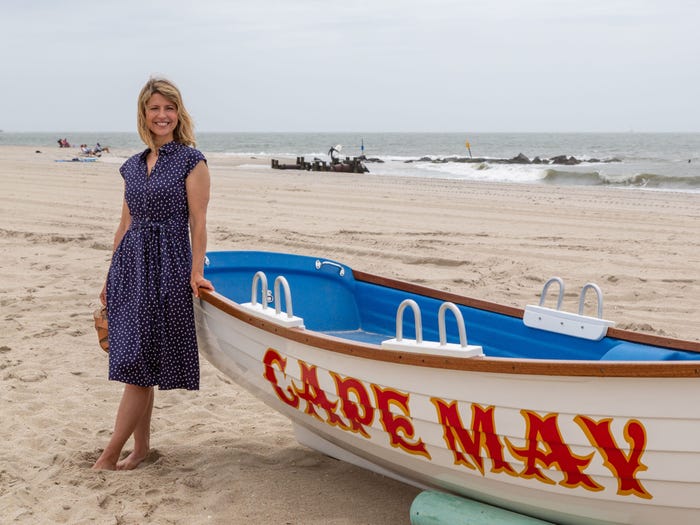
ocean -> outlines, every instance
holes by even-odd
[[[328,160],[328,151],[332,146],[341,145],[340,157],[365,155],[379,161],[366,164],[372,174],[504,183],[575,185],[604,185],[637,189],[652,189],[700,192],[700,133],[375,133],[212,133],[202,132],[197,135],[198,147],[205,152],[242,156],[303,157],[307,160]],[[25,145],[45,148],[57,146],[58,137],[66,137],[72,145],[85,143],[91,146],[97,142],[114,148],[139,150],[144,147],[136,133],[85,132],[29,133],[0,132],[0,145]],[[498,163],[497,159],[512,159],[520,154],[530,159],[549,159],[562,155],[584,162],[574,165]],[[481,162],[465,162],[471,157],[485,159]]]

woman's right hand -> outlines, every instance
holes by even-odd
[[[99,297],[100,297],[100,300],[103,306],[105,306],[107,305],[106,294],[106,287],[107,285],[105,281],[105,284],[104,284]]]

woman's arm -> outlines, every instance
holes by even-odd
[[[206,218],[210,192],[210,176],[206,161],[200,161],[193,169],[186,179],[186,187],[189,212],[190,229],[192,248],[192,270],[190,282],[194,296],[199,298],[199,287],[214,289],[211,283],[203,277],[203,272],[207,241]]]
[[[113,245],[113,252],[115,251],[125,234],[129,227],[131,222],[131,218],[130,211],[127,204],[125,199],[123,199],[122,210],[121,215],[120,222],[117,229],[115,233]]]
[[[114,236],[113,247],[113,254],[124,236],[130,225],[131,219],[130,211],[125,199],[123,199],[122,209],[120,221]],[[102,304],[106,306],[106,280],[100,295],[100,299]]]

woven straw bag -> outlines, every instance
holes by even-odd
[[[106,352],[109,352],[108,328],[107,309],[106,307],[102,307],[95,310],[93,315],[94,317],[94,325],[97,332],[100,347]]]

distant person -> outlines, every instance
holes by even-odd
[[[119,169],[125,183],[121,218],[114,237],[114,250],[108,274],[99,299],[107,306],[109,330],[109,379],[125,383],[112,437],[92,468],[127,470],[136,468],[149,455],[151,418],[154,404],[154,388],[198,390],[200,375],[192,296],[199,297],[199,288],[213,290],[213,286],[203,275],[207,237],[206,216],[210,190],[210,177],[205,156],[196,149],[192,120],[183,103],[180,91],[169,80],[152,78],[143,87],[137,100],[138,132],[148,149],[129,158]],[[133,451],[120,461],[122,449],[132,434],[134,439]]]
[[[341,144],[335,146],[331,147],[328,152],[332,164],[335,164],[339,162],[339,160],[337,156],[342,148]]]
[[[97,142],[95,148],[92,150],[96,153],[106,152],[109,153],[109,147],[105,147],[101,146],[99,142]]]
[[[67,138],[59,138],[58,141],[59,147],[64,148],[69,148],[70,146],[69,142],[68,142]]]
[[[83,155],[100,157],[103,150],[98,150],[97,148],[93,149],[89,148],[87,144],[81,144],[80,146],[81,152]]]

